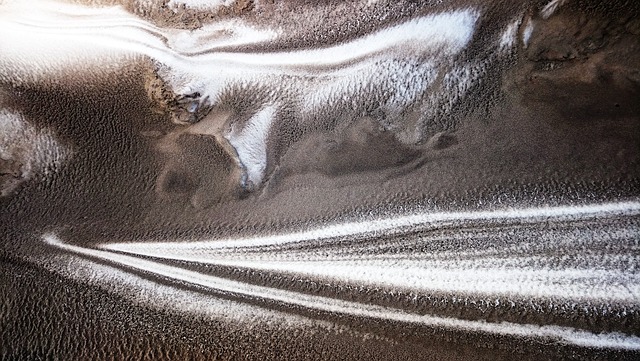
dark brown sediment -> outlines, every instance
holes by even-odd
[[[342,125],[305,133],[294,127],[286,108],[270,142],[272,160],[263,184],[255,190],[244,189],[237,154],[221,134],[220,119],[246,119],[261,107],[250,102],[269,89],[257,89],[236,107],[212,107],[191,120],[187,102],[180,103],[156,74],[157,64],[141,57],[114,69],[101,69],[94,78],[71,73],[48,83],[25,85],[0,84],[0,107],[18,111],[33,127],[50,130],[59,142],[75,150],[68,163],[43,181],[23,182],[9,197],[0,197],[0,333],[0,359],[360,359],[365,360],[422,359],[446,360],[635,359],[638,352],[568,344],[553,338],[531,338],[466,331],[329,312],[210,290],[93,258],[86,261],[128,272],[150,283],[176,288],[178,292],[246,304],[247,314],[264,312],[273,323],[256,320],[242,323],[135,302],[136,296],[123,295],[97,282],[82,282],[50,264],[78,256],[42,243],[43,233],[54,232],[71,244],[91,248],[106,242],[194,240],[280,233],[410,212],[461,211],[636,201],[640,192],[640,55],[638,6],[629,2],[572,1],[546,20],[535,13],[545,2],[492,3],[469,1],[464,6],[480,5],[494,18],[506,23],[512,10],[528,7],[536,25],[526,48],[520,43],[506,61],[489,70],[488,79],[472,88],[472,96],[453,109],[454,127],[433,130],[425,140],[409,146],[376,125],[376,114],[358,116]],[[453,318],[570,327],[595,333],[615,332],[640,337],[638,303],[623,305],[601,303],[570,305],[572,300],[560,300],[568,308],[554,309],[555,300],[514,298],[514,308],[491,306],[482,294],[457,302],[458,294],[434,293],[414,300],[411,290],[381,291],[371,287],[282,273],[163,260],[173,266],[252,284]],[[358,8],[358,4],[244,1],[217,14],[183,12],[130,10],[158,25],[191,28],[222,19],[239,18],[254,24],[277,24],[287,30],[308,13],[309,25],[300,33],[285,33],[282,43],[250,46],[239,50],[265,52],[341,42],[434,10],[414,2],[379,5],[364,18],[340,16],[331,32],[321,17],[329,7]],[[529,239],[558,233],[559,243],[581,227],[615,233],[615,229],[637,230],[637,216],[558,224],[540,223]],[[500,31],[484,18],[465,57],[482,56],[483,41],[496,38]],[[479,250],[487,245],[478,241],[479,230],[451,228],[405,236],[453,232]],[[558,248],[555,252],[578,256],[580,251],[634,256],[638,245],[611,250]],[[17,174],[15,161],[0,159],[0,179]],[[519,238],[506,236],[488,242],[495,247]],[[479,224],[487,233],[499,229],[499,225]],[[448,250],[462,252],[464,247],[456,243]],[[520,231],[520,223],[504,233]],[[638,271],[631,266],[627,274],[634,276]],[[304,320],[290,321],[286,313]]]

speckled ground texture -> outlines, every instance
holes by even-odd
[[[163,0],[0,0],[0,360],[640,360],[640,5],[636,1],[558,0],[333,1],[261,0],[209,1]]]

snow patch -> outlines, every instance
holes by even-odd
[[[178,10],[184,6],[185,8],[206,11],[217,10],[223,7],[228,7],[233,5],[237,0],[170,0],[167,5],[174,10]]]
[[[534,26],[535,25],[532,19],[528,18],[526,22],[525,26],[522,32],[522,40],[524,48],[527,48],[529,44],[532,34],[533,34]]]
[[[261,110],[248,120],[249,121],[240,128],[240,124],[232,124],[232,129],[225,137],[234,148],[238,156],[240,162],[244,168],[246,173],[246,182],[242,185],[250,189],[257,187],[261,184],[267,164],[267,140],[271,126],[274,120],[277,109],[275,105],[268,105]]]
[[[553,15],[557,10],[568,2],[568,0],[553,0],[548,3],[548,4],[544,6],[540,12],[542,18],[546,20],[547,19]]]
[[[512,49],[515,44],[517,37],[517,33],[521,23],[521,20],[516,20],[508,25],[500,38],[499,47],[501,51],[508,51]]]
[[[200,52],[211,51],[220,48],[262,43],[276,40],[281,32],[271,29],[259,29],[242,23],[238,21],[224,21],[203,26],[195,30],[175,30],[167,31],[167,33],[174,33],[168,39],[168,44],[170,48],[178,52],[184,53],[195,54]]]
[[[37,129],[26,121],[21,114],[4,109],[0,109],[0,166],[3,162],[13,169],[8,171],[9,180],[0,184],[0,196],[5,196],[21,183],[31,179],[48,176],[63,164],[71,155],[71,151],[66,147],[60,144],[52,132],[46,129]]]

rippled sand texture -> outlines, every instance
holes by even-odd
[[[0,0],[0,333],[0,359],[247,359],[388,360],[639,359],[640,353],[640,5],[626,1],[564,0],[370,1],[167,0],[39,1]]]

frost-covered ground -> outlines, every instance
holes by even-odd
[[[383,359],[582,359],[638,357],[640,347],[638,251],[640,201],[639,6],[620,1],[356,1],[352,2],[258,1],[34,1],[0,0],[0,152],[2,292],[2,356],[10,358],[120,358]]]

